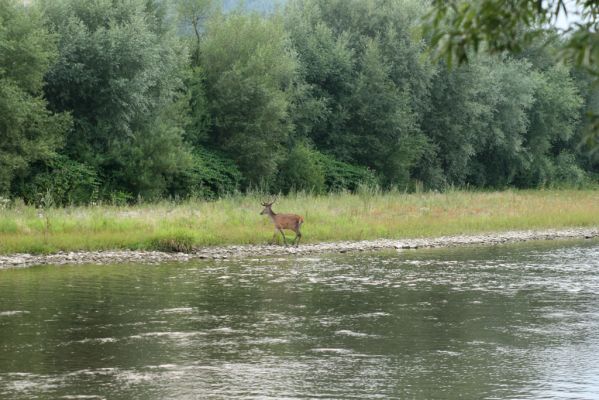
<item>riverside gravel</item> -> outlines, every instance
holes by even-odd
[[[245,257],[318,254],[319,253],[341,253],[386,250],[394,250],[481,245],[495,245],[537,240],[550,240],[583,238],[590,239],[599,237],[599,228],[573,228],[569,229],[516,231],[457,236],[448,236],[433,238],[401,239],[386,239],[355,241],[331,242],[312,244],[304,244],[297,247],[274,245],[235,245],[215,247],[200,247],[189,253],[170,253],[154,251],[139,251],[123,250],[101,251],[62,252],[45,255],[17,254],[0,256],[0,269],[28,267],[38,265],[97,264],[133,263],[154,264],[173,262],[185,262],[201,259],[236,259]]]

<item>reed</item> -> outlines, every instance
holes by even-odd
[[[305,220],[302,230],[302,244],[326,241],[427,237],[512,230],[599,226],[599,190],[545,190],[486,192],[452,191],[441,193],[422,193],[408,194],[397,192],[384,193],[366,190],[355,194],[342,193],[317,196],[301,193],[279,198],[274,208],[276,212],[290,212],[302,215]],[[272,237],[272,223],[268,218],[259,215],[263,198],[258,194],[234,196],[211,202],[192,200],[181,203],[165,202],[132,206],[113,206],[109,205],[40,209],[16,203],[0,210],[0,254],[21,253],[48,253],[60,251],[126,249],[188,250],[192,247],[234,244],[266,244]]]

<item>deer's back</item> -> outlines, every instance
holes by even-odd
[[[285,229],[295,229],[299,227],[303,223],[304,219],[300,215],[294,214],[278,214],[273,218],[277,228]]]

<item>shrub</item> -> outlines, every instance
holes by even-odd
[[[325,176],[323,167],[320,161],[322,155],[307,145],[302,143],[295,145],[281,165],[277,179],[277,190],[286,193],[293,191],[303,191],[318,194],[323,192],[325,188]]]
[[[588,181],[587,174],[580,167],[577,163],[574,155],[568,152],[562,152],[556,157],[553,175],[553,186],[583,187]]]
[[[335,159],[329,155],[319,154],[319,162],[324,173],[325,183],[326,188],[328,192],[343,191],[355,192],[362,187],[379,187],[379,182],[373,171],[369,170],[368,168],[349,164]]]
[[[241,174],[235,163],[220,153],[202,148],[195,148],[192,157],[192,167],[176,177],[171,184],[170,192],[172,196],[179,197],[196,197],[206,199],[213,199],[239,191],[242,178]]]
[[[13,191],[16,196],[21,197],[28,203],[39,205],[51,198],[53,205],[62,206],[72,204],[88,204],[96,199],[100,183],[96,171],[88,165],[77,162],[61,155],[41,163],[36,164],[22,181],[16,183]]]

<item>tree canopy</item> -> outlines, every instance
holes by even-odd
[[[1,135],[0,146],[0,195],[8,195],[15,180],[24,177],[32,164],[37,161],[51,158],[63,143],[64,135],[70,124],[69,113],[52,113],[46,107],[47,103],[42,94],[44,74],[56,58],[56,48],[55,39],[42,25],[42,17],[37,10],[25,7],[15,0],[0,0],[0,131]]]
[[[0,0],[0,195],[36,202],[52,197],[54,204],[88,203],[92,201],[129,202],[145,199],[198,197],[211,198],[258,188],[269,192],[358,190],[365,186],[404,190],[474,187],[487,188],[595,185],[599,176],[599,161],[585,142],[585,127],[593,124],[592,112],[599,108],[595,54],[595,1],[576,2],[585,15],[568,33],[547,29],[563,11],[563,2],[480,0],[475,1],[359,0],[288,0],[279,7],[265,7],[265,2],[249,2],[243,7],[216,0],[34,0],[27,6],[16,0]]]

